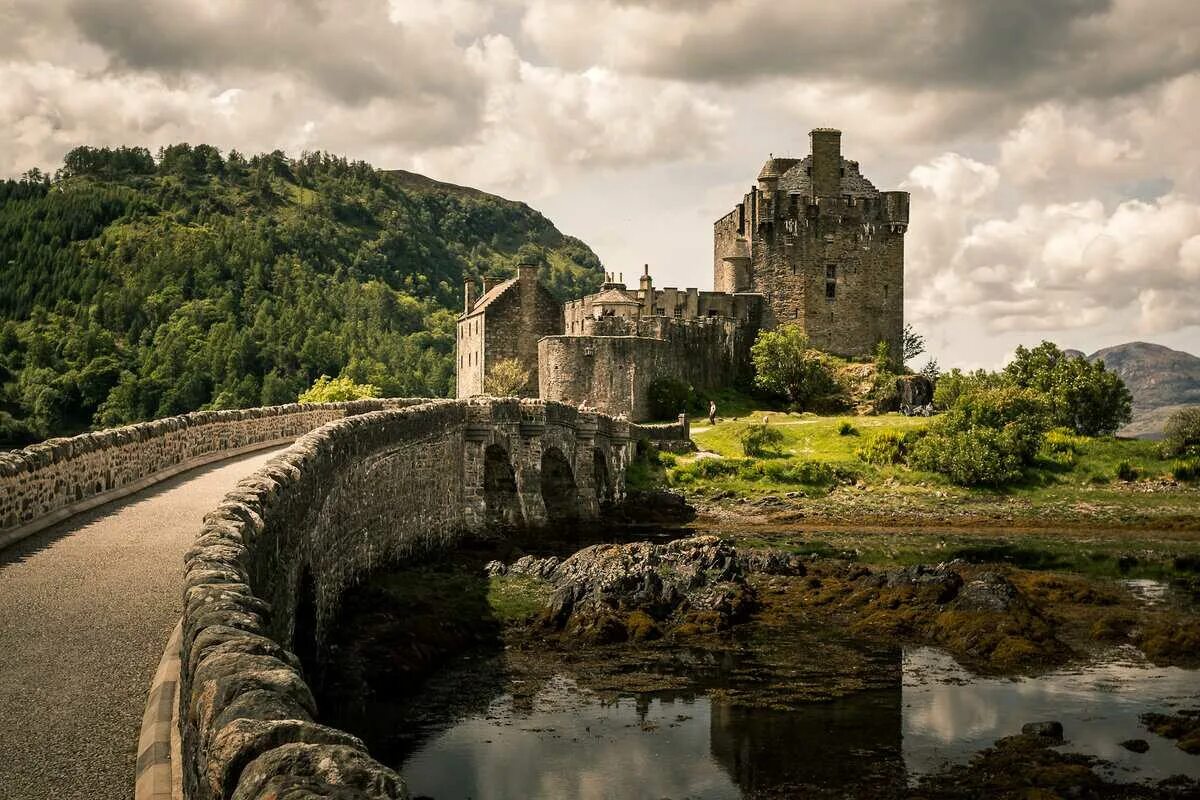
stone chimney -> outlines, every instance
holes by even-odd
[[[518,265],[518,278],[522,287],[535,285],[537,281],[538,266],[530,263],[522,263]]]
[[[464,314],[470,313],[473,309],[477,300],[476,291],[476,284],[472,277],[468,276],[464,278]]]
[[[810,132],[812,163],[812,171],[811,176],[814,195],[819,197],[826,196],[841,196],[842,161],[840,145],[841,131],[830,128],[815,128]]]

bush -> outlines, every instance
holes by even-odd
[[[674,419],[681,413],[687,412],[692,399],[693,392],[688,384],[674,377],[664,376],[653,380],[648,389],[648,401],[652,418],[660,420]]]
[[[838,432],[839,436],[856,436],[860,433],[849,420],[841,420],[838,426]]]
[[[811,348],[808,340],[799,326],[790,323],[772,331],[760,331],[750,351],[755,371],[754,383],[757,387],[785,398],[790,404],[798,408],[809,406],[816,399],[837,393],[839,389],[834,377],[829,358],[819,351]]]
[[[1033,390],[1006,387],[991,389],[975,389],[961,394],[951,409],[931,425],[926,436],[912,447],[909,460],[916,467],[945,474],[955,483],[966,486],[981,485],[999,486],[1021,479],[1025,467],[1033,463],[1043,443],[1048,425],[1045,401]]]
[[[489,395],[499,397],[517,396],[527,385],[531,376],[530,371],[524,368],[519,360],[515,358],[501,360],[494,364],[484,380],[484,392]]]
[[[944,474],[957,484],[965,486],[987,485],[1000,486],[1017,480],[1023,475],[1023,464],[1010,437],[995,429],[981,427],[970,430],[953,430],[933,431],[916,445],[911,456],[911,463],[919,468]]]
[[[946,410],[952,408],[962,394],[977,390],[1002,387],[1005,382],[1001,376],[982,370],[978,370],[972,373],[965,373],[956,368],[942,375],[936,380],[933,398],[933,405],[940,410]]]
[[[788,484],[801,484],[825,486],[855,480],[859,475],[853,468],[822,461],[800,460],[802,461],[771,461],[762,465],[762,471],[764,476],[774,482]]]
[[[743,451],[747,456],[760,456],[777,453],[778,447],[782,444],[784,436],[782,431],[765,423],[748,425],[739,435],[739,439],[742,445]]]
[[[357,384],[350,378],[344,375],[332,380],[328,375],[321,375],[309,389],[299,395],[298,402],[302,404],[343,402],[355,400],[379,397],[381,392],[377,386],[370,384]]]
[[[1172,475],[1176,480],[1184,482],[1190,482],[1200,480],[1200,459],[1195,460],[1176,462],[1172,468]]]
[[[1164,441],[1162,447],[1164,457],[1174,457],[1195,455],[1200,456],[1200,405],[1181,409],[1175,412],[1169,417],[1164,429]]]
[[[1127,482],[1131,482],[1137,480],[1140,474],[1139,470],[1127,461],[1122,460],[1117,466],[1115,472],[1117,479]]]
[[[862,443],[855,451],[855,455],[860,459],[868,463],[880,465],[888,465],[902,463],[905,459],[904,435],[897,431],[884,430],[869,433],[864,439]]]

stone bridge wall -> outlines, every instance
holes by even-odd
[[[406,796],[397,774],[372,760],[359,739],[313,722],[318,714],[295,653],[316,654],[344,590],[373,569],[454,545],[464,532],[485,528],[500,510],[509,521],[537,526],[555,515],[593,517],[604,498],[619,499],[631,447],[628,423],[552,402],[476,399],[436,401],[405,409],[374,412],[336,420],[307,435],[240,484],[206,519],[200,535],[186,559],[179,709],[185,794],[194,800],[341,797],[393,798]],[[571,489],[551,498],[542,491],[559,491],[564,473],[574,478]],[[552,485],[542,483],[552,471],[557,479]]]
[[[399,398],[313,405],[289,405],[252,409],[199,412],[66,438],[56,438],[20,450],[0,452],[0,546],[82,511],[156,482],[182,470],[242,452],[289,441],[328,422],[348,415],[416,404],[425,400]]]

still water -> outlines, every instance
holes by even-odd
[[[787,711],[740,707],[723,700],[719,692],[664,692],[605,699],[582,689],[567,675],[558,675],[520,702],[501,688],[484,708],[464,716],[424,741],[400,765],[414,796],[440,800],[522,798],[664,798],[708,800],[754,796],[792,796],[807,787],[837,787],[848,796],[876,796],[883,787],[897,787],[953,763],[966,763],[971,754],[1034,720],[1060,720],[1066,731],[1065,749],[1109,760],[1108,776],[1127,781],[1154,780],[1175,774],[1200,776],[1200,757],[1188,755],[1139,726],[1140,713],[1200,705],[1200,673],[1148,665],[1134,652],[1120,651],[1101,664],[1018,680],[983,678],[969,674],[944,653],[925,647],[904,650],[899,685]],[[1148,740],[1150,751],[1139,756],[1118,745],[1131,737]]]

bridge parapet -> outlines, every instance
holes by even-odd
[[[475,398],[470,400],[434,401],[404,409],[376,411],[335,420],[312,432],[245,480],[209,515],[186,563],[179,708],[185,793],[194,800],[251,800],[287,796],[391,798],[404,797],[403,781],[390,769],[373,761],[360,740],[317,723],[316,706],[302,676],[302,665],[317,663],[343,591],[374,569],[455,545],[465,533],[495,524],[541,525],[555,520],[594,517],[602,504],[623,496],[625,467],[632,456],[628,423],[555,403],[530,400]]]
[[[198,412],[123,427],[50,440],[15,451],[0,451],[0,547],[78,513],[145,487],[190,468],[255,449],[285,443],[332,420],[351,415],[427,402],[413,397],[326,404],[288,405],[248,409]]]

